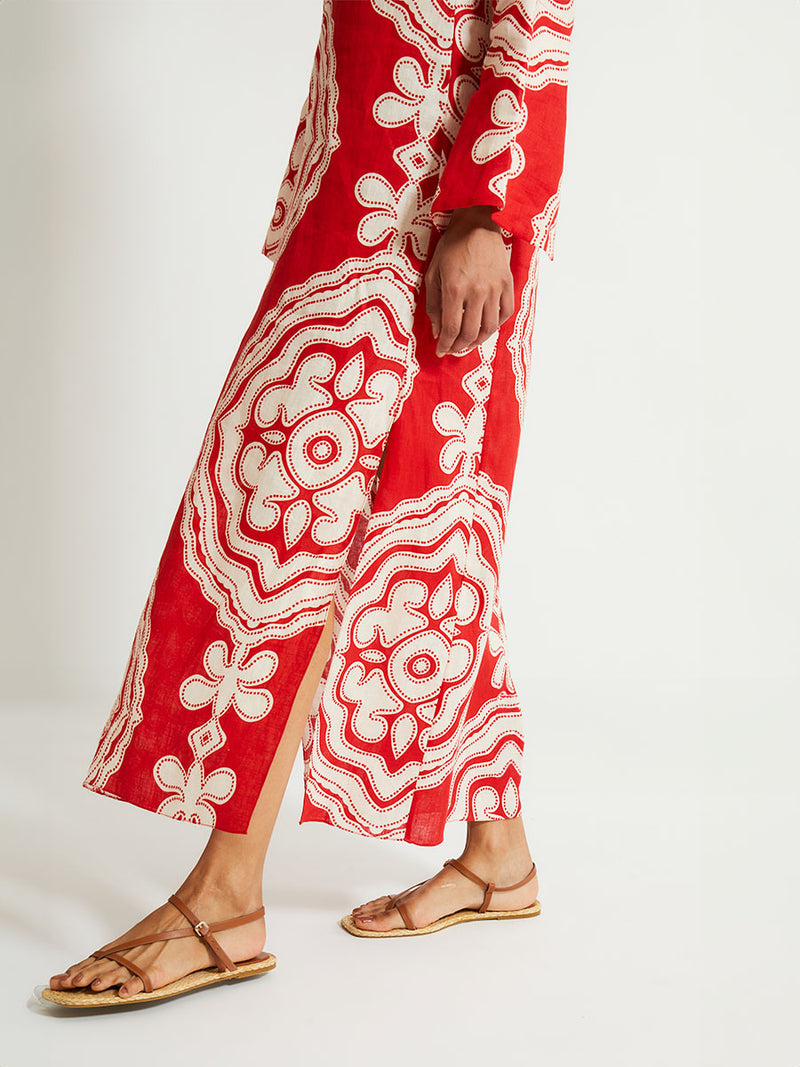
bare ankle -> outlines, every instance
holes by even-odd
[[[489,870],[515,875],[528,869],[532,861],[521,817],[516,819],[473,822],[467,823],[467,837],[463,854],[464,861]]]
[[[244,871],[232,872],[213,866],[198,863],[177,891],[179,896],[185,895],[200,898],[209,903],[217,901],[222,905],[235,908],[244,912],[257,909],[262,904],[262,885],[261,872]]]
[[[527,841],[521,817],[510,819],[503,819],[468,822],[467,827],[466,848],[497,853],[527,849]]]

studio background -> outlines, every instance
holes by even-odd
[[[405,1064],[411,1049],[458,1050],[461,1063],[527,1062],[532,1048],[548,1067],[578,1067],[586,1062],[704,1067],[800,1063],[789,1011],[796,999],[797,785],[800,619],[796,292],[798,288],[798,0],[703,0],[703,4],[577,3],[571,60],[565,168],[553,263],[542,257],[529,395],[501,578],[513,676],[528,712],[523,808],[541,880],[542,918],[529,933],[492,923],[389,947],[347,939],[335,922],[351,905],[426,877],[461,846],[458,826],[440,851],[404,848],[297,823],[301,785],[296,765],[265,876],[269,948],[280,962],[270,978],[120,1017],[55,1022],[25,1000],[31,989],[162,902],[200,851],[206,832],[89,794],[79,786],[116,693],[155,568],[219,390],[272,269],[260,252],[306,91],[322,14],[319,0],[247,3],[236,0],[6,0],[0,7],[0,109],[3,125],[2,269],[3,441],[3,815],[8,844],[2,892],[17,962],[3,980],[8,1064],[44,1065],[57,1047],[69,1064],[115,1027],[115,1062],[121,1067],[164,1049],[244,1051],[259,1040],[285,1064],[319,1062]],[[387,1048],[385,1023],[409,1012],[415,1021]]]

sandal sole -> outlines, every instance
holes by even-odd
[[[374,938],[417,936],[432,933],[460,923],[487,920],[519,919],[537,916],[541,911],[541,904],[538,900],[529,908],[504,911],[488,911],[481,913],[474,909],[466,909],[441,918],[426,926],[415,929],[397,928],[385,931],[368,931],[357,926],[351,913],[341,918],[340,925],[349,933],[359,937]]]
[[[138,1004],[169,998],[191,990],[269,972],[276,966],[276,957],[269,953],[264,953],[238,964],[234,972],[222,972],[212,968],[195,971],[149,993],[142,992],[125,998],[120,997],[114,987],[97,992],[55,990],[45,987],[41,992],[41,998],[61,1006],[75,1008],[125,1007],[131,1004]]]

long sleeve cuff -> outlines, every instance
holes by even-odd
[[[493,218],[504,230],[542,248],[552,260],[564,156],[569,46],[573,22],[573,0],[495,0],[493,19],[478,86],[469,98],[464,116],[440,174],[430,216],[437,225],[444,226],[455,208],[481,204],[494,205]]]

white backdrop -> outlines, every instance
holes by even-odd
[[[690,1064],[800,1063],[786,1031],[785,927],[738,929],[744,899],[773,916],[797,889],[796,831],[800,618],[800,538],[797,327],[799,8],[798,0],[712,0],[656,5],[620,0],[613,6],[578,1],[571,67],[566,161],[554,264],[543,259],[527,417],[514,490],[503,577],[512,673],[529,707],[527,803],[545,813],[539,841],[554,851],[570,804],[576,830],[595,843],[620,831],[613,817],[594,826],[593,790],[602,782],[629,816],[647,795],[663,806],[631,839],[652,851],[653,873],[679,860],[659,851],[655,824],[698,865],[681,891],[693,909],[691,949],[705,948],[703,1007],[668,1044],[631,1046],[629,1061],[606,1032],[608,1063],[658,1065],[680,1047]],[[6,777],[30,762],[30,723],[52,739],[33,769],[36,796],[119,826],[121,808],[77,788],[119,684],[150,581],[214,403],[271,270],[260,251],[305,93],[319,30],[320,1],[6,0],[0,7],[0,110],[3,122],[2,275],[4,578],[3,681],[8,720],[20,746]],[[757,1026],[743,1030],[738,1000],[753,969],[772,983]],[[606,892],[636,868],[628,847],[602,871]],[[44,770],[67,735],[76,745],[57,788]],[[141,840],[186,829],[136,811]],[[555,1041],[547,1067],[586,1062],[557,1056]],[[776,1059],[762,1058],[768,1032]],[[732,984],[720,992],[716,967]]]

